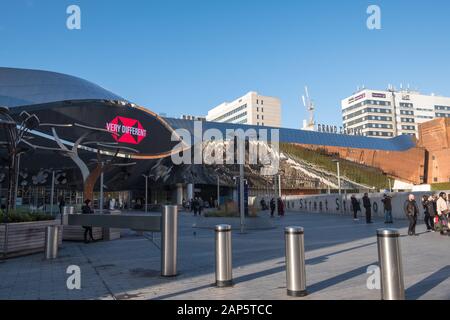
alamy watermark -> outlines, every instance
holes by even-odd
[[[372,290],[380,290],[381,288],[381,281],[380,270],[379,266],[375,265],[372,265],[367,268],[366,274],[367,273],[371,275],[368,278],[366,283],[367,289]]]
[[[71,265],[66,269],[66,273],[70,275],[67,279],[66,284],[67,288],[70,290],[80,290],[81,288],[81,270],[79,266],[75,265]]]
[[[80,30],[81,28],[81,10],[79,6],[77,5],[71,5],[67,7],[66,12],[69,16],[67,17],[66,24],[67,29],[72,30]]]
[[[381,10],[380,6],[376,5],[370,5],[367,9],[367,13],[369,16],[367,19],[366,24],[368,29],[371,30],[381,30],[382,26],[381,21]]]
[[[211,128],[203,131],[203,125],[202,121],[194,121],[194,136],[192,136],[190,131],[182,128],[175,130],[172,134],[172,141],[177,141],[181,138],[182,142],[175,146],[174,150],[184,149],[184,151],[172,153],[172,162],[176,165],[187,164],[226,165],[238,164],[261,165],[261,175],[269,176],[277,174],[279,169],[279,129],[257,129],[251,128],[244,131],[243,129],[225,129],[225,137],[222,130]]]

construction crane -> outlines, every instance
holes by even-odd
[[[305,95],[302,96],[303,105],[307,110],[309,114],[309,119],[303,121],[303,130],[314,131],[315,129],[315,121],[314,116],[315,106],[313,100],[311,100],[309,95],[308,88],[309,87],[305,86]]]

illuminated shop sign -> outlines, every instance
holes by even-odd
[[[119,116],[118,116],[110,122],[106,123],[106,127],[107,131],[111,133],[116,142],[132,144],[138,145],[147,135],[147,132],[138,120]]]

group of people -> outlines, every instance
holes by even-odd
[[[285,210],[284,203],[281,198],[278,198],[276,201],[275,198],[271,198],[269,206],[270,206],[270,211],[271,217],[274,217],[275,210],[277,209],[278,212],[278,216],[283,217],[285,214]],[[264,203],[265,205],[265,200]]]
[[[368,195],[368,193],[365,193],[362,199],[363,201],[363,206],[365,209],[366,223],[369,224],[373,223],[372,218],[372,204],[370,199]],[[353,217],[355,221],[358,221],[358,212],[361,211],[361,206],[355,195],[351,195],[351,205],[353,213]]]
[[[438,195],[435,194],[431,195],[424,195],[422,198],[422,206],[424,210],[424,221],[427,227],[427,231],[439,231],[441,235],[445,235],[446,230],[448,233],[450,230],[449,215],[450,217],[450,208],[448,196],[445,192],[442,192]]]
[[[182,204],[184,209],[189,210],[187,211],[193,212],[196,217],[197,214],[200,215],[202,214],[202,211],[205,207],[205,203],[202,199],[201,197],[195,197],[189,201],[186,201],[184,198]]]
[[[447,194],[442,192],[438,195],[424,195],[421,200],[421,205],[424,211],[424,220],[428,232],[432,232],[439,231],[442,236],[449,232],[450,228],[449,218],[450,212],[450,206],[448,202]],[[403,211],[409,221],[408,235],[413,236],[417,236],[416,231],[417,219],[420,213],[419,207],[413,194],[410,194],[404,204]],[[393,224],[392,209],[392,198],[389,194],[384,194],[382,201],[384,209],[385,224]],[[362,203],[365,210],[366,222],[367,224],[373,223],[372,218],[372,203],[367,193],[365,193],[362,199]],[[354,220],[358,221],[358,213],[361,209],[360,202],[357,200],[355,195],[352,195],[351,202]]]

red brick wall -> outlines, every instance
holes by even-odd
[[[428,159],[428,170],[427,179],[428,183],[439,183],[450,182],[450,118],[440,118],[424,123],[419,126],[419,145],[425,148],[429,152]]]

